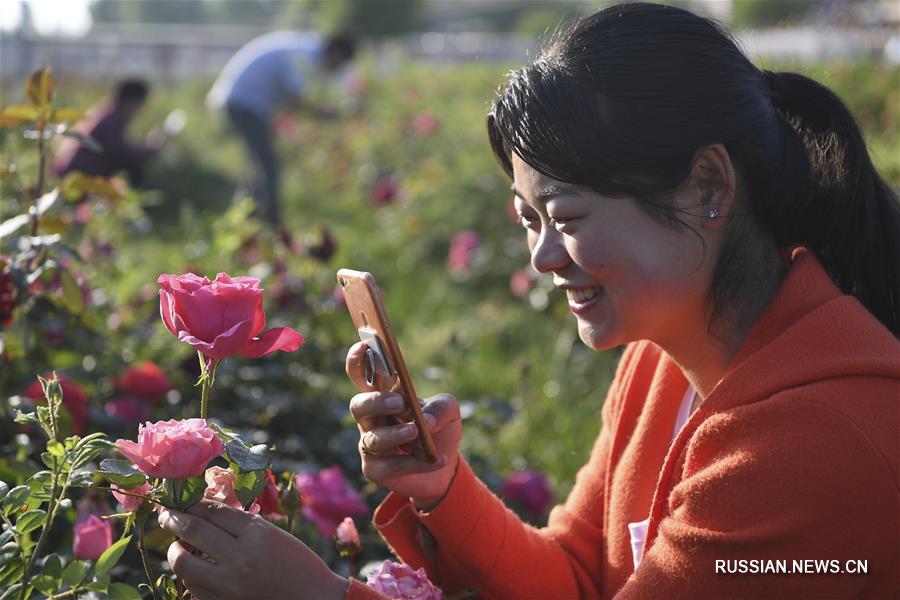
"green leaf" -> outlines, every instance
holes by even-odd
[[[168,479],[164,480],[163,494],[160,500],[163,505],[179,510],[184,511],[191,507],[202,499],[207,486],[205,479],[202,477],[194,477],[183,479]]]
[[[93,482],[93,473],[88,471],[73,474],[69,481],[69,486],[74,488],[89,487]]]
[[[11,600],[14,598],[18,598],[22,587],[22,583],[16,583],[4,591],[0,596],[0,600]],[[0,586],[4,585],[0,581]]]
[[[142,600],[140,592],[132,586],[122,583],[111,583],[107,592],[109,600]]]
[[[20,558],[17,558],[0,568],[0,589],[10,585],[14,582],[21,580],[24,572],[24,566]]]
[[[10,490],[0,504],[3,514],[8,516],[14,511],[22,506],[26,503],[28,498],[31,493],[31,489],[27,486],[22,485],[14,487]]]
[[[27,413],[17,409],[14,419],[16,423],[39,423],[37,416],[34,412]]]
[[[108,574],[104,574],[102,577],[98,575],[94,581],[92,581],[84,586],[86,590],[90,591],[101,592],[105,592],[109,586],[109,582],[110,578]]]
[[[57,585],[61,584],[61,580],[63,569],[62,559],[56,554],[50,554],[46,559],[42,568],[41,574],[51,577],[57,581]]]
[[[121,538],[104,551],[97,561],[96,566],[95,573],[98,579],[108,574],[110,570],[114,567],[121,557],[131,539],[130,535]]]
[[[13,530],[5,526],[0,533],[0,548],[6,544],[14,539]]]
[[[66,269],[60,269],[62,288],[62,297],[63,303],[67,310],[73,314],[78,315],[84,310],[84,297],[81,289],[71,272]]]
[[[265,471],[257,470],[241,473],[236,475],[233,489],[246,510],[262,490],[266,483]]]
[[[4,567],[13,561],[21,558],[21,550],[15,541],[6,541],[0,548],[0,567]]]
[[[129,489],[138,487],[147,481],[147,476],[138,470],[130,461],[121,459],[105,459],[101,461],[99,473],[111,482],[124,489]]]
[[[34,483],[40,486],[52,486],[52,481],[53,475],[51,471],[45,470],[41,470],[36,473],[29,478],[29,483]]]
[[[28,533],[36,529],[44,524],[47,515],[46,511],[39,509],[35,510],[29,510],[21,515],[16,522],[16,529],[21,533]]]
[[[250,471],[264,470],[270,468],[271,464],[271,454],[268,448],[265,444],[261,444],[250,447],[246,446],[242,441],[235,439],[226,443],[225,447],[230,461],[236,464],[242,473]]]
[[[81,560],[74,560],[65,567],[62,573],[62,582],[71,587],[75,587],[83,581],[89,567],[89,563]]]
[[[9,486],[6,482],[2,481],[0,481],[0,502],[6,496],[9,491]]]
[[[83,448],[91,446],[92,447],[96,445],[100,448],[110,447],[114,447],[114,444],[105,439],[107,434],[100,432],[96,432],[78,440],[74,447],[75,452]]]
[[[51,469],[56,469],[57,463],[59,459],[54,455],[49,452],[43,452],[41,455],[41,459],[44,465]]]
[[[71,466],[72,469],[77,469],[84,466],[94,460],[101,452],[103,448],[88,446],[75,452],[70,456]]]
[[[57,457],[62,458],[65,456],[65,447],[59,441],[55,440],[49,440],[46,446],[49,453]]]
[[[58,591],[59,591],[59,583],[51,577],[42,574],[31,579],[30,582],[39,591],[43,594],[49,596]]]

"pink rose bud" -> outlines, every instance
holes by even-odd
[[[239,509],[243,509],[242,503],[234,491],[234,485],[236,478],[235,474],[231,470],[216,466],[212,466],[207,469],[205,473],[205,479],[207,484],[207,488],[203,495],[205,499],[213,501]]]
[[[323,536],[330,536],[345,517],[368,514],[368,508],[357,492],[347,486],[340,468],[336,466],[321,470],[318,474],[300,473],[295,478],[296,486],[301,495],[303,515],[314,523]]]
[[[159,276],[161,317],[169,331],[211,359],[223,359],[236,354],[252,358],[263,356],[278,350],[291,351],[298,349],[303,342],[302,336],[290,327],[275,328],[264,331],[266,319],[262,306],[262,290],[258,279],[249,277],[232,277],[220,272],[214,281],[188,273],[177,276],[165,274]]]
[[[88,418],[89,412],[87,401],[87,394],[81,386],[70,378],[60,374],[58,377],[63,396],[62,404],[72,418],[72,432],[79,435],[84,434]],[[37,379],[23,392],[23,396],[39,403],[44,400],[43,388]],[[46,380],[53,376],[49,373],[45,375]]]
[[[90,515],[85,522],[76,523],[74,530],[73,552],[76,559],[96,561],[113,542],[113,522],[108,519],[102,519],[95,515]]]
[[[114,484],[111,485],[112,493],[127,512],[134,512],[143,504],[144,499],[136,495],[148,496],[150,490],[150,486],[147,482],[138,487],[129,489],[121,488]],[[127,494],[122,493],[124,490]]]
[[[507,477],[502,484],[502,496],[507,500],[521,507],[530,517],[537,519],[544,515],[553,500],[553,492],[544,475],[536,471],[522,471]]]
[[[367,585],[378,592],[396,600],[442,600],[443,596],[441,590],[430,582],[423,568],[415,570],[404,564],[385,560],[379,569],[369,574],[367,578]]]
[[[353,518],[347,517],[338,525],[335,534],[335,539],[340,555],[346,558],[354,556],[358,554],[362,551],[361,542]]]
[[[115,379],[114,384],[117,390],[127,395],[133,396],[156,404],[160,404],[168,392],[174,387],[163,370],[153,362],[148,361],[137,365],[128,367],[119,378]]]
[[[208,463],[223,452],[224,444],[206,424],[205,419],[188,419],[147,423],[139,427],[138,442],[121,439],[115,441],[119,451],[133,462],[139,470],[151,477],[181,479],[202,475]]]

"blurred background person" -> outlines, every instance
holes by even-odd
[[[337,34],[324,39],[314,34],[294,32],[274,32],[259,37],[246,44],[228,61],[209,93],[207,103],[211,109],[223,111],[231,127],[242,140],[246,156],[246,186],[256,200],[258,214],[284,234],[279,203],[279,165],[273,137],[273,121],[279,110],[293,110],[303,112],[320,119],[334,119],[338,113],[332,108],[312,104],[304,97],[308,82],[317,72],[334,75],[355,56],[356,40],[348,34]]]
[[[75,126],[75,130],[92,138],[97,144],[98,148],[90,148],[71,138],[63,138],[54,159],[53,170],[57,176],[62,177],[73,171],[79,171],[87,175],[109,177],[124,171],[132,186],[140,186],[145,165],[163,146],[167,138],[163,132],[155,129],[149,132],[142,144],[129,141],[127,131],[129,125],[145,105],[150,90],[148,82],[138,79],[127,79],[117,83],[113,95],[89,110],[86,117]]]

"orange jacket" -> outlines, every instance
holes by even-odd
[[[424,566],[448,596],[462,589],[478,589],[480,598],[516,598],[897,597],[900,590],[900,416],[900,342],[852,297],[841,294],[811,253],[800,251],[778,293],[742,345],[729,372],[693,414],[670,446],[670,436],[687,382],[677,365],[656,345],[643,341],[627,346],[603,408],[601,433],[566,502],[552,510],[547,528],[526,526],[461,463],[447,496],[432,513],[418,514],[407,499],[391,494],[375,513],[375,525],[400,558],[415,567]],[[627,524],[649,517],[650,521],[642,563],[634,571]],[[797,574],[796,569],[846,570],[856,566],[855,560],[865,561],[866,574]],[[352,584],[347,597],[366,597],[364,586]]]

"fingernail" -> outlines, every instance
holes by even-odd
[[[181,528],[185,524],[186,520],[183,516],[177,513],[169,511],[165,514],[167,514],[167,520],[173,524],[177,528]]]
[[[437,423],[437,420],[435,416],[429,413],[425,413],[424,417],[430,429],[433,429]]]
[[[403,399],[400,395],[392,394],[386,396],[384,401],[385,405],[388,409],[398,409],[403,407],[404,403]]]
[[[415,424],[405,424],[400,429],[400,434],[404,436],[409,436],[417,431]]]

